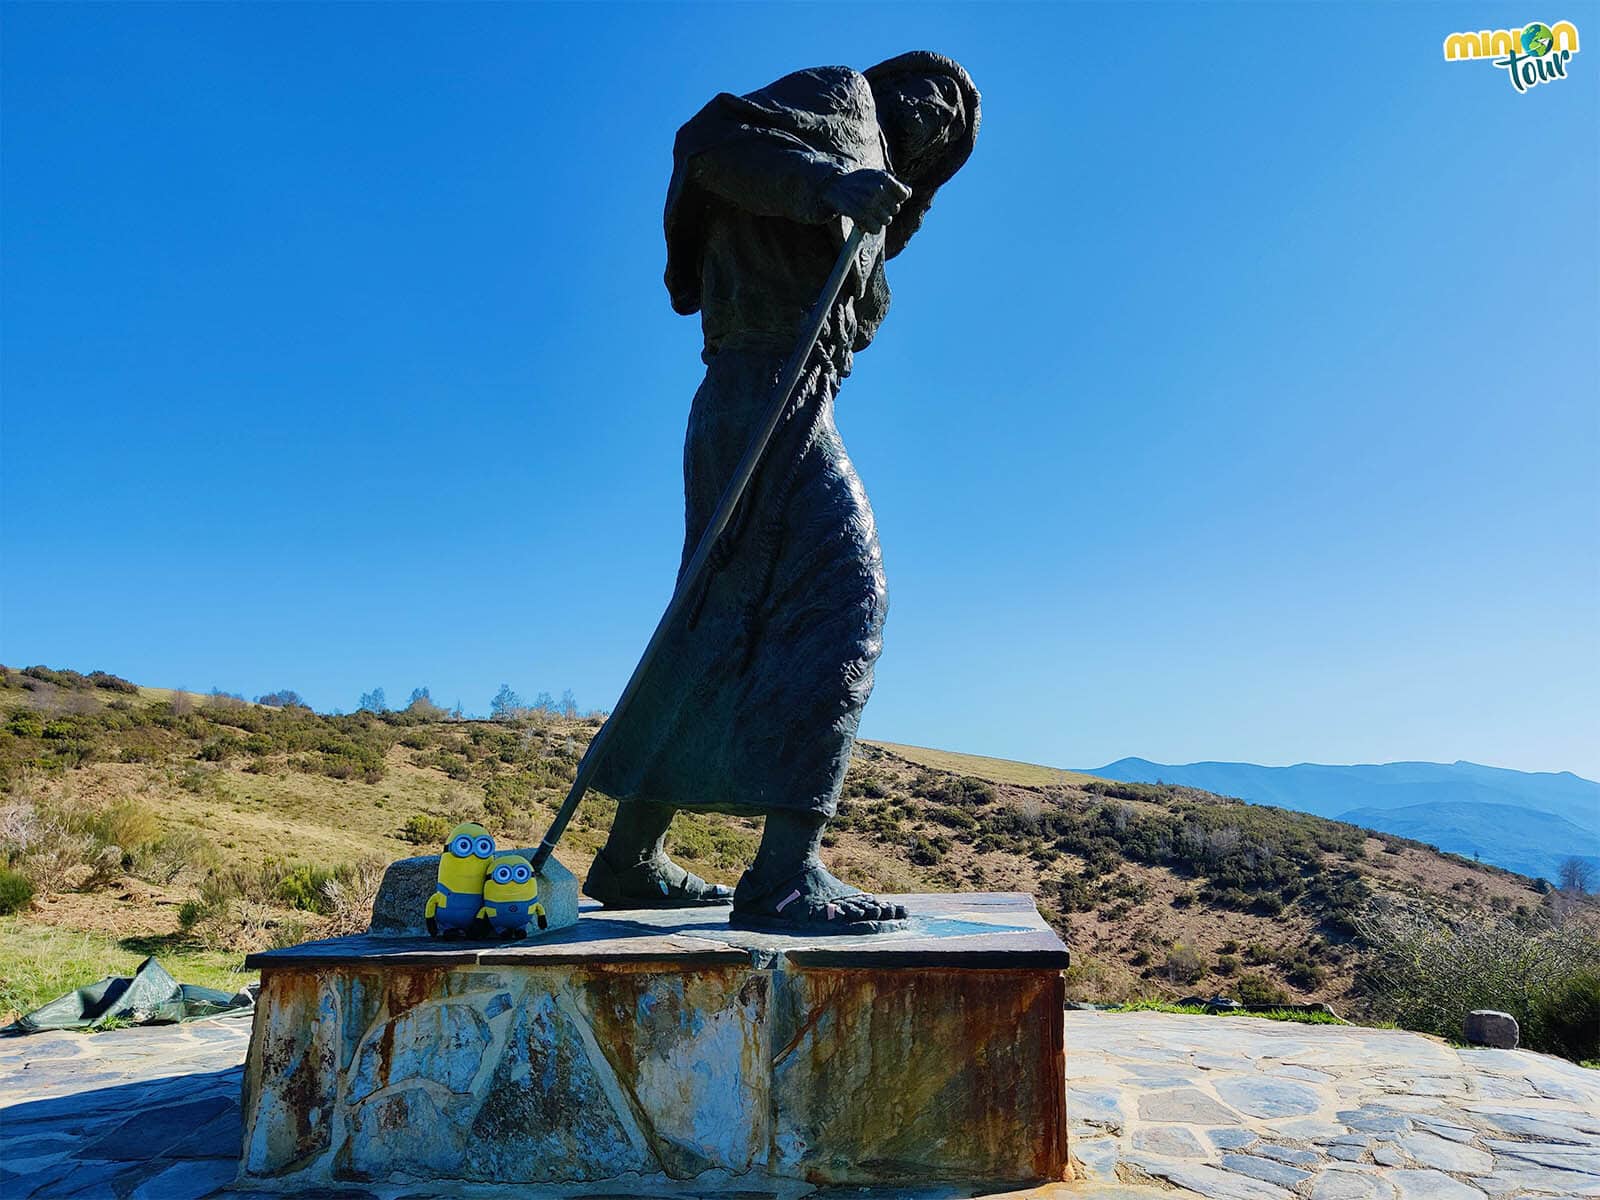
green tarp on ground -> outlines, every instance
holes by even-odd
[[[144,960],[132,977],[109,977],[70,992],[23,1016],[2,1032],[9,1033],[30,1033],[48,1030],[82,1030],[99,1028],[110,1022],[133,1024],[166,1024],[250,1010],[253,1006],[249,999],[214,989],[177,983],[153,956]]]

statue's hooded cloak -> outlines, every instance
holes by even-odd
[[[679,130],[674,143],[674,166],[665,208],[667,259],[665,281],[675,312],[686,315],[700,311],[700,267],[709,207],[719,201],[694,181],[691,160],[707,150],[732,148],[770,164],[776,175],[792,174],[800,184],[885,163],[913,192],[886,232],[883,255],[874,261],[865,291],[869,299],[868,336],[887,309],[889,293],[881,262],[898,254],[919,227],[938,189],[960,169],[973,149],[981,117],[979,94],[967,72],[953,60],[930,51],[915,51],[893,58],[859,73],[848,67],[820,67],[795,72],[744,96],[720,93]],[[880,95],[898,79],[911,76],[940,76],[953,82],[964,106],[959,131],[931,160],[921,164],[918,178],[908,178],[878,121],[875,92]],[[809,218],[821,223],[831,215],[819,207]]]

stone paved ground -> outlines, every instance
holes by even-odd
[[[1067,1017],[1069,1096],[1075,1154],[1087,1180],[1012,1194],[1013,1200],[1173,1200],[1190,1192],[1227,1200],[1468,1200],[1600,1196],[1600,1074],[1526,1051],[1458,1050],[1412,1034],[1362,1028],[1284,1024],[1256,1019],[1072,1012]],[[239,1141],[238,1091],[249,1022],[232,1019],[156,1029],[129,1029],[94,1035],[50,1034],[0,1041],[0,1197],[51,1197],[183,1200],[229,1197]],[[319,1193],[327,1200],[418,1200],[437,1191],[384,1186]],[[533,1197],[532,1189],[473,1189],[460,1195]],[[723,1197],[754,1200],[768,1192],[744,1190]]]
[[[1073,1153],[1090,1179],[1130,1181],[1152,1176],[1221,1200],[1469,1200],[1600,1196],[1600,1073],[1534,1052],[1455,1048],[1414,1034],[1360,1027],[1292,1024],[1252,1018],[1073,1012],[1067,1020],[1068,1095]]]

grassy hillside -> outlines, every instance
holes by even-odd
[[[599,721],[536,710],[502,721],[457,720],[424,702],[404,712],[336,716],[183,693],[152,693],[110,676],[0,669],[0,877],[0,907],[12,886],[35,894],[0,922],[0,1009],[20,1009],[148,953],[160,953],[182,978],[217,984],[248,949],[361,927],[384,862],[435,849],[455,820],[480,819],[506,844],[533,844],[542,833]],[[861,743],[825,846],[832,867],[861,886],[891,891],[985,889],[1029,891],[1074,950],[1073,995],[1103,1001],[1225,994],[1256,1002],[1325,1001],[1356,1016],[1383,1010],[1370,982],[1374,939],[1358,936],[1376,901],[1470,925],[1542,930],[1554,919],[1548,885],[1345,824],[1174,787],[1113,782],[1017,763],[888,744]],[[672,853],[707,878],[733,883],[755,849],[760,824],[740,818],[680,816],[669,838]],[[614,804],[590,796],[557,855],[581,877],[608,827]]]
[[[976,777],[996,783],[1039,788],[1080,785],[1094,780],[1095,776],[1041,765],[887,742],[871,742],[876,746],[912,763],[937,770]]]

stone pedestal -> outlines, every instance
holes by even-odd
[[[703,1188],[764,1179],[791,1192],[813,1185],[946,1181],[1012,1183],[1062,1179],[1067,1172],[1062,977],[1068,953],[1023,894],[897,896],[912,913],[911,929],[874,938],[798,938],[733,931],[725,907],[657,913],[586,909],[576,925],[531,942],[507,945],[364,936],[331,940],[250,956],[263,981],[245,1074],[242,1178],[280,1186],[343,1181],[469,1180],[535,1184],[596,1194],[656,1194],[690,1180]]]

